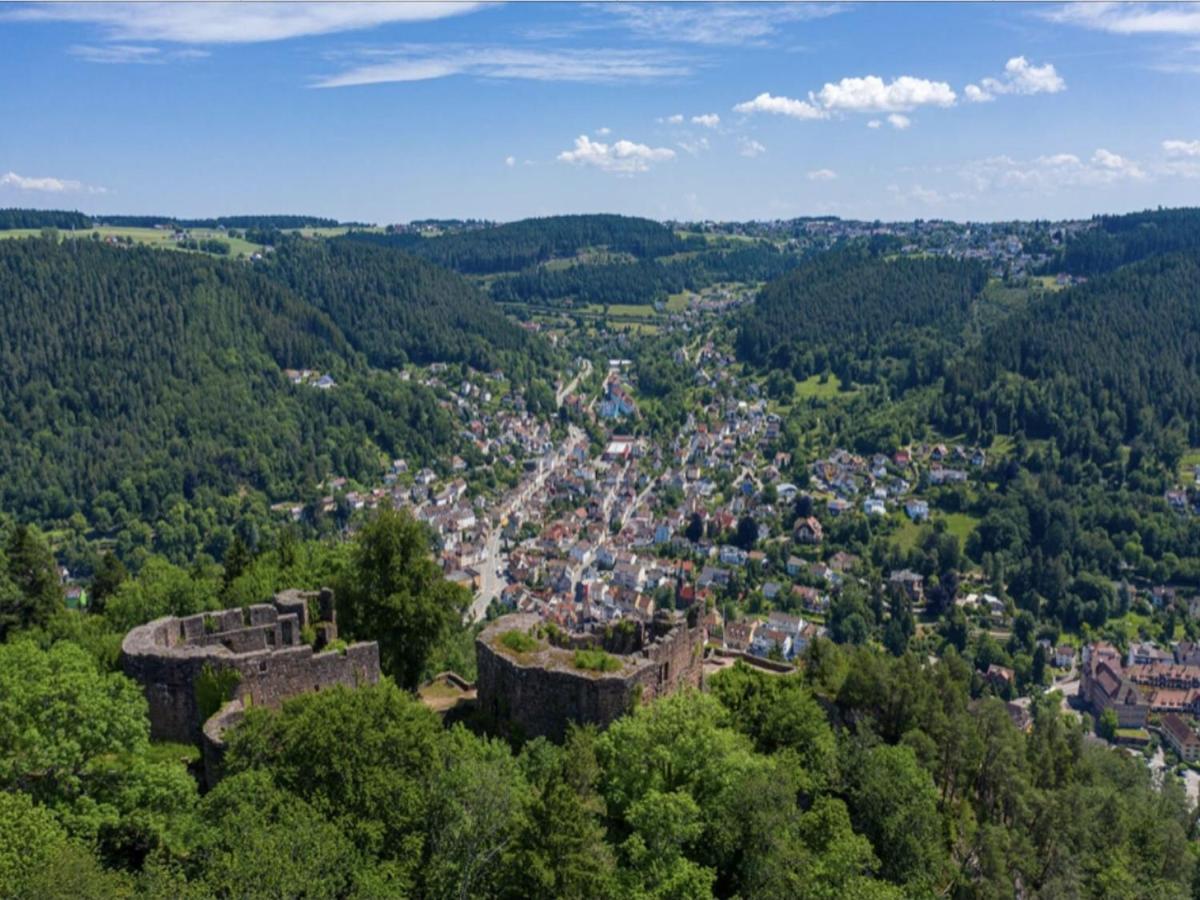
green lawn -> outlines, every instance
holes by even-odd
[[[961,545],[965,546],[967,540],[977,527],[980,520],[976,517],[968,514],[960,513],[941,514],[935,513],[933,519],[941,518],[946,521],[948,531],[958,537]]]
[[[1011,454],[1014,447],[1014,442],[1011,436],[996,434],[991,444],[987,449],[989,456],[1007,456]]]
[[[688,291],[685,291],[670,295],[666,304],[666,310],[670,313],[678,313],[686,311],[689,305],[689,297],[692,293]]]
[[[853,393],[853,391],[842,392],[840,381],[836,375],[830,375],[826,381],[822,384],[820,375],[813,375],[796,385],[795,396],[797,400],[802,400],[815,398],[824,400],[833,399],[844,393]]]
[[[923,531],[932,529],[932,523],[940,520],[944,521],[948,532],[957,536],[961,546],[965,547],[966,541],[977,526],[979,521],[976,517],[961,513],[952,513],[948,514],[932,511],[930,522],[918,524],[910,519],[901,511],[896,514],[900,519],[900,525],[889,539],[902,551],[906,552],[917,547]]]
[[[1180,461],[1180,475],[1185,484],[1192,482],[1194,477],[1193,472],[1195,466],[1200,465],[1200,448],[1194,448],[1183,454]]]
[[[171,239],[171,230],[150,228],[101,226],[92,229],[73,231],[59,230],[60,238],[91,239],[91,234],[97,234],[102,239],[109,237],[127,238],[138,244],[160,249],[177,250],[182,249]],[[230,258],[235,258],[240,254],[247,256],[262,249],[259,245],[253,244],[241,238],[232,238],[215,229],[190,229],[191,237],[198,240],[215,239],[222,240],[230,245]],[[0,231],[0,238],[25,238],[41,235],[41,229],[14,229]]]
[[[608,312],[611,317],[633,317],[640,318],[653,317],[657,314],[652,304],[646,304],[642,305],[636,304],[608,304]],[[581,312],[597,315],[603,315],[606,307],[602,304],[589,304],[579,308]]]

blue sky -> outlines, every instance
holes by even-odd
[[[0,15],[0,206],[78,208],[86,211],[196,215],[291,211],[384,223],[427,217],[512,218],[562,212],[609,211],[663,218],[749,219],[825,214],[864,218],[1051,218],[1200,203],[1200,6],[1001,4],[381,4],[109,4],[4,5]]]

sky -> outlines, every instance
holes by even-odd
[[[1110,4],[904,4],[350,3],[4,4],[0,11],[0,205],[184,216],[297,212],[379,224],[425,218],[515,218],[569,212],[614,212],[663,219],[747,220],[831,214],[849,218],[989,220],[1080,217],[1164,206],[1200,205],[1200,5]]]

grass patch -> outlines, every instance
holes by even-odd
[[[608,304],[607,308],[610,317],[622,317],[653,318],[656,314],[653,304]],[[597,315],[603,315],[605,311],[605,305],[592,303],[579,307],[580,311]]]
[[[667,312],[672,313],[680,313],[688,310],[690,293],[689,291],[683,291],[669,296],[665,306]]]
[[[586,671],[601,672],[611,672],[619,670],[622,666],[622,662],[614,656],[601,649],[582,649],[574,651],[573,664],[576,668]]]
[[[533,652],[540,647],[539,641],[530,635],[518,629],[513,629],[503,633],[499,638],[499,643],[505,648],[515,653],[521,654]]]
[[[170,742],[150,742],[150,744],[146,751],[147,760],[157,763],[176,763],[187,765],[198,763],[201,758],[201,752],[199,747],[195,745]]]
[[[916,548],[921,535],[923,525],[911,520],[907,516],[903,516],[900,525],[893,534],[891,539],[904,553]]]
[[[1150,741],[1150,734],[1145,728],[1117,728],[1115,734],[1118,740],[1143,743]]]
[[[851,392],[842,392],[841,383],[837,376],[831,374],[823,383],[820,375],[814,375],[796,384],[795,395],[796,400],[816,399],[830,400]]]
[[[1015,443],[1010,435],[1004,435],[998,434],[993,437],[991,445],[987,449],[988,456],[1001,456],[1006,457],[1011,455],[1014,449]]]
[[[1193,448],[1182,455],[1180,462],[1180,476],[1185,483],[1191,483],[1194,478],[1194,467],[1200,466],[1200,448]]]
[[[961,545],[965,546],[967,540],[977,527],[980,520],[974,516],[962,513],[949,513],[937,516],[946,522],[947,530],[958,537]]]

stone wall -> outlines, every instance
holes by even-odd
[[[610,643],[600,638],[571,640],[568,648],[548,646],[527,654],[515,654],[498,641],[509,630],[529,632],[541,623],[535,615],[512,615],[497,619],[476,640],[478,705],[480,710],[503,731],[520,738],[544,736],[561,741],[570,721],[605,727],[639,702],[648,702],[686,687],[700,688],[703,676],[703,646],[706,638],[704,627],[673,614],[660,614],[644,631],[638,627],[635,652],[617,655],[622,669],[609,673],[583,671],[572,666],[572,647]]]
[[[329,641],[336,637],[332,592],[323,589],[319,594],[290,591],[277,595],[272,603],[180,618],[166,617],[131,630],[122,642],[121,665],[125,674],[142,684],[148,702],[152,739],[200,744],[205,723],[196,688],[203,677],[227,670],[237,671],[237,682],[229,699],[240,701],[243,706],[259,705],[274,708],[290,697],[339,684],[350,687],[377,682],[380,676],[378,645],[373,642],[354,643],[343,649],[319,652],[302,642],[301,631],[310,624],[309,601],[313,601]]]

